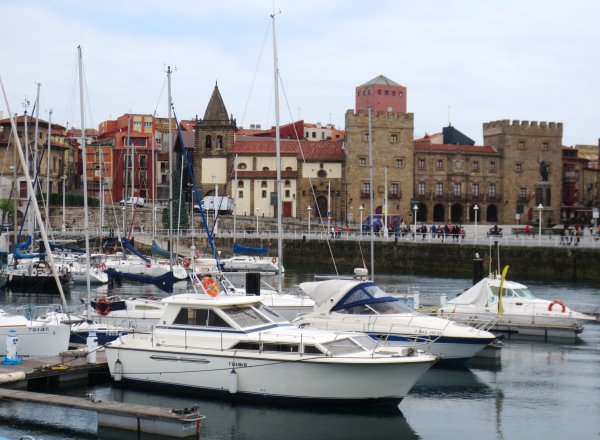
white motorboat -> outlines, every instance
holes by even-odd
[[[33,319],[29,319],[22,315],[6,313],[5,311],[0,309],[0,355],[5,356],[7,350],[6,343],[9,330],[16,329],[18,341],[17,346],[17,355],[24,357],[40,357],[55,356],[68,349],[69,344],[70,330],[68,325],[49,323]]]
[[[301,316],[294,320],[295,324],[302,328],[317,328],[341,331],[354,331],[365,332],[373,338],[389,345],[414,346],[440,356],[443,363],[463,363],[475,355],[497,338],[493,334],[445,319],[420,313],[405,305],[400,298],[390,295],[377,286],[374,282],[361,278],[348,280],[339,279],[301,283],[300,288],[316,302],[316,311]]]
[[[118,338],[105,347],[110,373],[115,381],[137,382],[149,386],[186,389],[214,393],[234,398],[253,398],[272,401],[289,399],[327,403],[398,404],[422,375],[432,366],[436,358],[405,347],[383,347],[365,335],[357,333],[339,333],[309,329],[299,329],[261,303],[259,297],[239,296],[225,296],[213,297],[195,294],[180,294],[163,299],[167,306],[159,324],[150,333],[130,334]]]
[[[527,335],[533,335],[563,337],[571,337],[583,331],[585,321],[596,321],[596,317],[571,310],[561,299],[549,300],[537,298],[526,286],[517,282],[505,280],[503,284],[502,298],[503,314],[499,313],[499,299],[501,277],[492,275],[483,279],[464,292],[446,302],[438,311],[438,316],[474,325],[486,325],[492,330],[511,332]]]
[[[152,326],[157,324],[164,311],[165,306],[161,299],[153,297],[135,297],[127,298],[115,295],[111,296],[103,296],[93,300],[89,303],[90,309],[90,313],[94,320],[110,323],[116,326],[134,329],[136,331],[148,331]]]

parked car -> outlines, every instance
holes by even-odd
[[[146,206],[145,205],[145,199],[141,197],[130,197],[126,200],[128,201],[122,200],[119,202],[121,206],[129,205],[128,206],[134,205],[140,207]]]

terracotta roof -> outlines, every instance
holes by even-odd
[[[259,178],[270,179],[276,179],[277,175],[276,170],[262,171],[263,170],[251,171],[242,171],[238,170],[237,175],[238,178],[255,179]],[[292,171],[282,170],[281,173],[281,177],[287,179],[296,179],[298,175],[298,172],[293,170]],[[232,177],[236,174],[232,172]]]
[[[181,131],[181,137],[186,148],[195,148],[195,132],[191,131]],[[179,139],[179,134],[178,132],[175,139],[175,143],[177,143]]]
[[[20,124],[24,124],[25,122],[25,116],[17,116],[16,121],[17,125]],[[0,120],[0,125],[10,125],[10,118],[5,118]],[[31,116],[28,116],[27,120],[28,124],[35,124],[35,117]],[[61,129],[59,128],[65,129],[65,127],[59,124],[53,122],[52,124],[53,128],[54,128]],[[43,125],[47,126],[49,122],[40,118],[38,121],[39,121],[39,125]]]
[[[430,134],[425,133],[424,137],[419,139],[415,139],[413,143],[417,143],[426,142],[433,138],[443,136],[443,133],[441,132],[438,133]]]
[[[428,150],[446,151],[457,152],[474,153],[495,154],[499,152],[492,146],[461,145],[449,144],[439,144],[421,143],[415,142],[414,144],[415,150],[425,151]]]
[[[343,142],[339,140],[325,141],[290,140],[281,139],[281,155],[296,155],[301,159],[303,155],[306,160],[326,160],[341,161],[345,160],[345,152]],[[230,154],[274,155],[276,154],[275,138],[239,137],[234,147],[229,150]]]

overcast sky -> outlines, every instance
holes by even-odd
[[[270,14],[277,9],[276,32],[282,88],[280,92],[281,124],[300,118],[308,122],[332,123],[343,129],[345,111],[354,107],[354,87],[382,74],[407,87],[408,111],[415,114],[415,137],[439,131],[449,122],[481,145],[483,122],[506,119],[564,122],[564,145],[597,144],[600,136],[599,112],[600,48],[600,2],[593,0],[555,1],[504,0],[500,2],[474,1],[281,0],[163,1],[150,0],[92,1],[44,0],[18,1],[0,0],[2,50],[0,69],[12,110],[22,115],[24,99],[34,102],[37,82],[41,83],[40,118],[48,119],[48,109],[53,108],[53,122],[80,127],[76,47],[82,45],[87,95],[86,127],[128,112],[167,115],[166,66],[176,69],[172,76],[172,93],[175,110],[181,120],[203,115],[216,80],[227,108],[241,126],[258,123],[267,128],[274,124],[272,35]],[[7,115],[3,99],[1,109]]]

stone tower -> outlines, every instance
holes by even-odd
[[[206,109],[203,119],[198,119],[195,126],[195,145],[194,172],[196,181],[201,183],[205,194],[209,193],[211,189],[217,192],[218,185],[223,185],[218,192],[223,195],[224,186],[227,182],[227,165],[228,150],[234,146],[235,136],[237,129],[236,120],[229,116],[226,109],[217,84],[216,83],[213,92]]]
[[[373,159],[373,187],[370,189],[369,146],[369,122],[368,111],[360,111],[347,110],[345,117],[346,139],[346,164],[348,213],[353,219],[354,223],[358,223],[362,213],[363,223],[370,214],[370,190],[374,191],[374,213],[383,215],[384,207],[386,172],[387,167],[388,222],[392,222],[391,216],[398,216],[410,224],[411,214],[410,202],[413,192],[413,147],[414,117],[413,113],[389,112],[379,112],[371,114],[372,155]]]
[[[542,204],[542,227],[560,222],[562,156],[562,123],[548,122],[503,120],[483,123],[484,144],[496,147],[502,155],[501,174],[503,181],[504,201],[503,218],[498,219],[502,223],[537,223],[539,218],[539,205]]]

